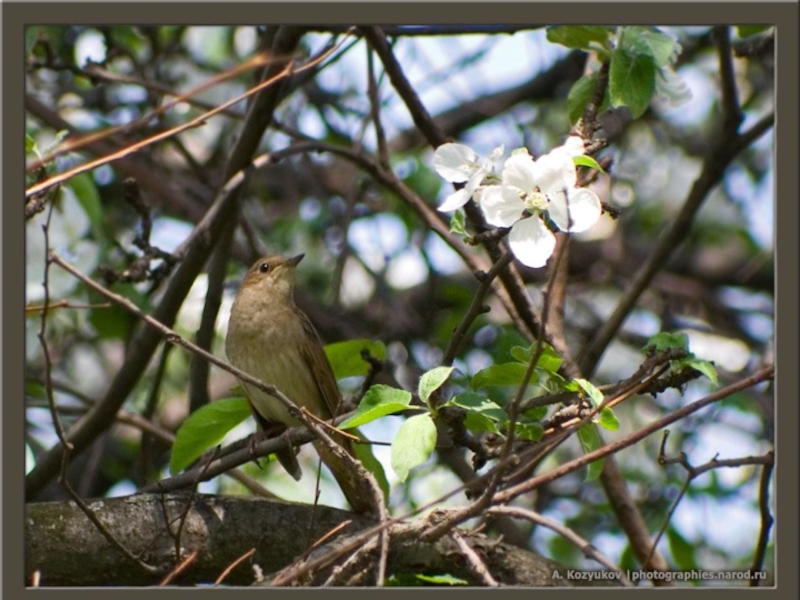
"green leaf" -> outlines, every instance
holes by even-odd
[[[655,88],[656,67],[651,56],[632,53],[621,48],[614,51],[609,70],[609,93],[611,102],[614,107],[624,106],[628,107],[634,120],[639,117],[647,110]]]
[[[583,450],[587,454],[601,447],[602,443],[599,432],[593,423],[588,423],[580,428],[577,433]],[[592,481],[597,479],[601,475],[605,460],[601,458],[589,463],[587,467],[586,481]]]
[[[33,137],[26,133],[25,138],[25,154],[31,153],[35,153],[38,157],[42,157],[41,156],[38,150],[37,145]]]
[[[579,378],[575,380],[586,393],[592,401],[595,407],[598,407],[602,402],[604,397],[603,393],[590,382],[587,380]]]
[[[471,392],[464,392],[452,398],[447,404],[459,407],[467,411],[467,415],[465,421],[465,426],[471,431],[497,433],[499,430],[498,425],[508,422],[508,416],[504,409],[496,403],[482,395]]]
[[[661,332],[649,338],[643,349],[646,351],[651,348],[657,352],[661,352],[672,349],[680,349],[688,351],[689,346],[688,337],[684,332]]]
[[[38,382],[28,379],[25,383],[25,394],[27,398],[35,399],[42,401],[47,400],[47,394],[45,386]]]
[[[465,580],[449,574],[433,575],[415,574],[416,578],[423,582],[438,586],[449,586],[460,585],[465,586],[469,584],[469,582]]]
[[[98,337],[104,339],[126,339],[130,333],[134,325],[134,319],[127,311],[117,304],[112,304],[111,306],[105,307],[99,307],[91,309],[89,316],[89,321],[97,333]],[[128,284],[120,284],[114,291],[121,294],[119,288]]]
[[[562,45],[571,48],[587,50],[597,50],[600,49],[591,43],[603,48],[610,48],[610,38],[613,33],[613,28],[601,26],[552,26],[547,28],[547,37],[548,41]]]
[[[604,173],[605,172],[599,164],[595,159],[589,156],[578,156],[573,158],[574,163],[578,166],[582,166],[597,170]]]
[[[610,431],[618,431],[620,424],[612,409],[605,407],[601,409],[601,410],[598,416],[594,421],[599,426]]]
[[[621,555],[619,565],[623,570],[631,571],[637,568],[638,564],[635,560],[631,545],[627,543]]]
[[[466,221],[465,212],[461,209],[457,209],[453,214],[450,221],[450,232],[459,235],[466,235]]]
[[[520,346],[513,346],[510,351],[511,356],[519,362],[524,364],[528,364],[532,357],[533,347],[527,348]]]
[[[697,563],[695,557],[695,549],[694,545],[684,538],[674,527],[670,526],[666,532],[671,554],[676,566],[680,569],[686,571],[691,571],[697,567]]]
[[[386,360],[386,349],[383,342],[365,339],[359,340],[351,340],[329,344],[325,346],[325,352],[330,362],[337,380],[355,376],[364,376],[369,370],[370,364],[361,357],[362,350],[368,350],[370,355],[380,360]]]
[[[717,371],[713,363],[706,360],[695,358],[691,358],[678,361],[679,364],[688,366],[700,372],[710,380],[712,384],[716,386],[718,383],[718,376]]]
[[[403,423],[391,445],[391,464],[393,469],[401,482],[405,482],[411,470],[427,461],[435,447],[437,436],[436,428],[429,414],[421,414],[410,417]]]
[[[177,432],[170,460],[170,471],[175,475],[188,466],[209,449],[219,444],[228,432],[252,414],[246,398],[237,397],[217,400],[206,405],[191,414],[181,425]]]
[[[736,27],[738,35],[742,38],[748,37],[754,35],[761,33],[769,29],[772,25],[742,25]]]
[[[620,41],[620,47],[634,54],[651,58],[658,68],[669,64],[680,48],[672,38],[653,27],[641,26],[630,26],[623,29]]]
[[[582,117],[586,107],[593,95],[597,79],[597,74],[583,75],[571,88],[568,94],[567,101],[567,105],[570,124],[575,124]]]
[[[491,366],[476,373],[472,379],[472,387],[476,390],[491,386],[516,386],[521,385],[527,369],[525,364],[516,362],[512,363],[503,363]],[[536,383],[538,379],[537,373],[533,373],[530,383]]]
[[[386,581],[386,587],[404,587],[408,588],[415,587],[419,588],[426,587],[442,586],[463,585],[469,585],[467,582],[449,574],[426,575],[408,572],[403,572],[399,573],[393,573]]]
[[[64,129],[57,132],[53,139],[41,152],[45,156],[53,152],[62,142],[69,134],[69,130]]]
[[[454,367],[443,367],[437,367],[423,374],[419,381],[418,390],[419,396],[424,402],[428,403],[430,397],[438,388],[442,386],[449,377],[453,371]]]
[[[412,399],[412,394],[407,391],[380,384],[375,384],[368,390],[362,399],[353,415],[338,425],[339,429],[348,429],[358,427],[382,417],[404,411],[409,407]]]
[[[548,411],[548,406],[540,406],[530,409],[526,410],[524,413],[525,418],[531,421],[540,421],[547,415]]]
[[[356,457],[363,465],[366,469],[374,475],[385,499],[389,499],[390,487],[382,463],[376,458],[369,443],[354,443],[352,445]],[[365,440],[363,435],[355,429],[352,433]]]
[[[496,434],[501,433],[496,421],[490,418],[486,415],[478,412],[468,412],[465,417],[464,422],[464,426],[470,431],[476,433],[488,433]]]
[[[93,177],[88,173],[83,173],[71,179],[68,185],[73,191],[76,197],[86,213],[90,221],[92,232],[95,237],[98,241],[102,241],[106,239],[106,235],[103,223],[103,212],[98,192]]]
[[[543,434],[543,426],[539,423],[525,423],[517,422],[515,429],[516,433],[519,438],[531,441],[539,441]]]
[[[559,354],[549,344],[545,344],[537,362],[536,367],[550,373],[555,373],[560,367],[563,361]],[[510,352],[513,358],[526,365],[531,361],[537,345],[533,344],[527,348],[520,346],[512,347]]]

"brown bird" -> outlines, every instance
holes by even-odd
[[[226,353],[231,364],[241,370],[278,389],[299,407],[305,407],[311,414],[328,421],[337,414],[341,401],[340,391],[319,337],[307,315],[300,310],[293,298],[296,268],[304,254],[293,257],[270,256],[259,259],[249,270],[244,278],[231,310],[226,341]],[[371,511],[370,495],[362,480],[322,442],[315,441],[315,448],[336,479],[349,503],[356,512]],[[244,382],[240,381],[262,431],[279,424],[289,428],[300,424],[279,400]],[[276,453],[278,459],[290,475],[299,480],[302,474],[294,452],[289,447]],[[353,456],[351,440],[334,433],[330,436]]]

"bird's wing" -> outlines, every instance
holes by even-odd
[[[337,415],[337,411],[341,400],[341,396],[332,368],[324,351],[323,345],[315,328],[307,316],[303,312],[298,310],[304,330],[316,343],[303,344],[301,350],[302,355],[315,379],[320,394],[328,411],[327,415],[317,415],[327,420]]]

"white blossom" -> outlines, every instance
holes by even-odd
[[[492,174],[494,162],[502,155],[505,147],[501,146],[494,149],[487,159],[483,159],[467,145],[455,143],[446,143],[436,149],[434,157],[434,165],[437,172],[446,180],[452,183],[465,183],[464,187],[449,195],[437,210],[444,212],[453,211],[463,206],[472,198],[487,176]]]
[[[480,197],[480,204],[487,222],[498,227],[510,227],[509,244],[516,257],[525,265],[536,268],[544,266],[555,248],[555,237],[544,223],[545,213],[561,231],[578,232],[587,230],[597,222],[602,211],[599,197],[589,189],[577,188],[577,172],[573,157],[584,154],[583,142],[578,136],[571,136],[566,143],[535,160],[524,148],[514,151],[506,161],[502,173],[502,184],[485,186]]]

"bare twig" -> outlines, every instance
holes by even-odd
[[[759,505],[761,516],[761,527],[752,565],[750,570],[752,574],[761,572],[763,565],[770,533],[774,520],[771,514],[769,503],[769,486],[774,465],[774,452],[770,451],[768,455],[772,460],[763,466],[759,487]],[[754,577],[751,581],[751,586],[755,587],[760,585],[760,580]]]
[[[166,370],[168,359],[172,346],[166,343],[162,348],[161,355],[159,359],[155,374],[153,378],[141,416],[144,423],[151,423],[156,412],[160,397],[161,388]],[[140,445],[141,463],[141,474],[140,485],[147,480],[150,463],[150,454],[153,444],[153,440],[149,434],[151,430],[143,428]]]
[[[586,557],[596,561],[607,569],[618,574],[620,582],[627,587],[632,585],[624,572],[609,559],[597,550],[595,546],[580,536],[572,529],[554,520],[533,511],[516,507],[503,506],[490,508],[489,514],[505,515],[523,518],[556,532],[578,548]]]
[[[176,135],[184,131],[201,126],[210,118],[245,99],[258,93],[265,89],[282,81],[289,75],[315,67],[328,57],[336,49],[329,49],[300,67],[296,68],[291,63],[276,75],[263,81],[244,93],[187,122],[128,146],[110,155],[89,162],[52,177],[45,181],[26,189],[26,199],[55,185],[68,180],[80,174],[94,169],[137,152],[146,147]]]
[[[215,581],[214,584],[215,586],[219,586],[236,567],[246,560],[250,558],[254,555],[256,550],[255,548],[251,548],[248,552],[245,553],[230,564],[220,575]]]
[[[498,583],[493,577],[484,561],[478,555],[457,529],[453,529],[449,534],[460,550],[468,566],[474,575],[488,587],[499,587]]]
[[[469,328],[477,317],[486,311],[483,301],[500,271],[510,264],[513,259],[513,253],[508,252],[487,272],[480,271],[475,273],[476,277],[480,282],[469,307],[464,316],[453,331],[447,348],[442,359],[441,364],[446,366],[451,365]]]
[[[62,308],[67,308],[75,310],[91,310],[101,308],[111,308],[111,303],[85,304],[75,304],[63,298],[62,300],[51,303],[48,305],[36,306],[38,305],[30,305],[25,307],[26,314],[29,314],[46,310],[52,310]]]
[[[71,456],[74,447],[67,439],[56,407],[51,376],[52,364],[46,337],[50,299],[49,282],[49,272],[52,261],[52,252],[49,248],[49,230],[54,204],[51,203],[46,222],[42,227],[45,247],[49,252],[45,261],[43,286],[44,290],[43,307],[41,315],[41,326],[38,336],[42,346],[45,365],[45,389],[49,407],[57,436],[63,448],[63,452],[60,469],[59,481],[67,493],[108,542],[134,563],[150,573],[158,573],[159,569],[134,556],[122,543],[118,541],[92,510],[75,491],[68,480],[67,470]]]
[[[159,583],[159,586],[167,586],[173,581],[182,573],[196,560],[199,555],[200,550],[195,550],[188,556]]]
[[[560,478],[594,461],[617,452],[622,449],[632,446],[657,431],[737,392],[773,378],[774,374],[774,365],[768,365],[751,375],[670,413],[620,440],[613,442],[561,465],[547,472],[499,492],[494,500],[498,503],[505,503],[522,494],[530,491],[540,486]]]
[[[259,54],[232,69],[215,76],[184,93],[179,93],[159,83],[111,72],[97,65],[90,65],[85,69],[74,67],[74,71],[91,79],[138,85],[175,98],[171,101],[160,105],[149,113],[130,123],[82,136],[78,139],[67,141],[41,159],[34,161],[26,168],[26,172],[31,172],[70,152],[76,152],[87,146],[118,134],[129,134],[143,127],[177,105],[185,102],[204,109],[207,114],[215,110],[215,107],[193,98],[204,91],[227,80],[268,64],[269,60],[266,54]],[[233,118],[241,119],[243,115],[226,107],[221,113]],[[66,65],[43,65],[55,69],[68,67]]]
[[[181,554],[181,539],[186,520],[191,509],[194,499],[196,495],[198,486],[202,479],[204,473],[211,461],[208,462],[198,475],[192,487],[189,495],[185,502],[183,511],[178,519],[178,530],[173,535],[171,528],[168,526],[169,531],[172,536],[175,543],[175,557],[177,562],[180,558]],[[218,446],[214,451],[215,454],[219,452]]]
[[[721,468],[736,468],[749,465],[764,465],[764,472],[774,464],[773,452],[769,452],[763,456],[752,456],[733,459],[719,459],[715,456],[705,464],[695,467],[689,463],[687,455],[683,451],[672,457],[666,456],[666,443],[669,436],[669,430],[665,430],[663,434],[658,459],[659,464],[663,466],[674,464],[680,464],[687,474],[681,489],[672,504],[654,540],[649,554],[643,565],[643,569],[648,568],[649,562],[681,501],[690,488],[692,481],[703,474],[711,470]]]

